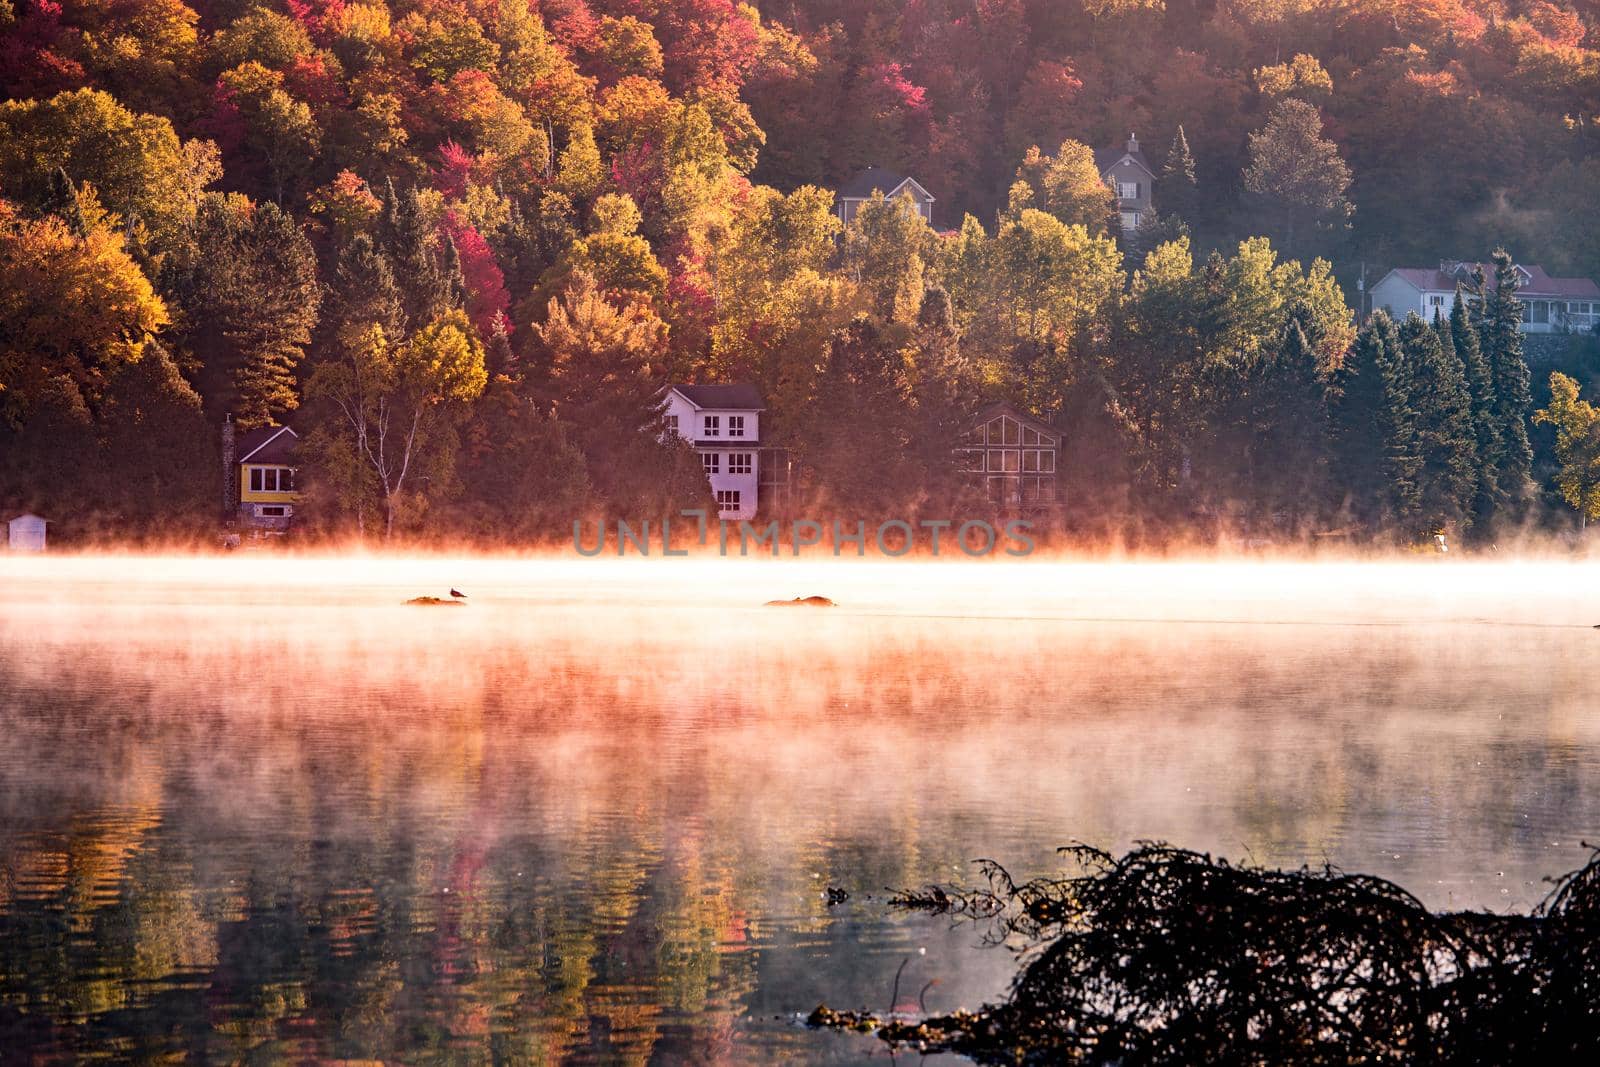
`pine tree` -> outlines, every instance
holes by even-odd
[[[1303,324],[1309,317],[1309,310],[1299,306],[1290,316],[1276,350],[1262,361],[1247,389],[1249,477],[1248,488],[1263,515],[1286,519],[1291,530],[1298,526],[1304,509],[1320,497],[1327,460],[1327,441],[1324,433],[1323,392],[1318,373],[1317,354]]]
[[[381,229],[383,250],[392,264],[395,279],[400,289],[406,331],[420,330],[452,308],[460,306],[459,293],[464,287],[460,280],[459,261],[452,277],[446,259],[450,251],[441,245],[436,231],[427,218],[419,192],[414,189],[405,194],[397,194],[391,180],[388,185]]]
[[[1186,221],[1190,220],[1197,201],[1197,185],[1195,164],[1183,127],[1179,124],[1165,161],[1158,185],[1159,202],[1169,214],[1173,214]]]
[[[1415,414],[1416,444],[1420,464],[1418,474],[1418,525],[1414,532],[1422,536],[1437,532],[1446,525],[1469,522],[1475,486],[1476,443],[1472,425],[1471,404],[1460,359],[1456,356],[1447,325],[1439,321],[1430,325],[1414,314],[1408,316],[1400,328],[1403,352],[1412,380],[1412,408]]]
[[[1504,248],[1494,252],[1495,287],[1480,297],[1479,328],[1483,354],[1489,366],[1494,392],[1493,421],[1502,441],[1496,471],[1496,497],[1514,517],[1519,515],[1530,494],[1532,453],[1527,427],[1532,406],[1530,388],[1531,376],[1523,353],[1521,327],[1523,308],[1516,295],[1519,285],[1515,266]]]
[[[1343,493],[1355,518],[1374,530],[1387,519],[1410,522],[1418,505],[1418,477],[1422,463],[1417,453],[1411,383],[1398,332],[1392,320],[1384,311],[1375,312],[1358,334],[1354,349],[1339,371],[1330,398],[1336,484]]]
[[[1486,528],[1493,515],[1499,464],[1504,451],[1495,418],[1492,372],[1482,353],[1478,331],[1471,321],[1466,301],[1458,287],[1450,316],[1449,327],[1454,349],[1462,363],[1470,396],[1475,447],[1475,472],[1472,508],[1473,525],[1478,529]]]
[[[378,325],[390,339],[403,336],[405,320],[402,297],[389,260],[366,234],[358,234],[340,250],[330,288],[330,318],[338,331],[349,338],[357,336],[369,326]]]
[[[51,175],[49,188],[42,206],[45,213],[55,215],[63,220],[74,235],[81,238],[87,235],[88,227],[82,209],[77,188],[63,167],[58,167]]]

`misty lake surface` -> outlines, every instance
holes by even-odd
[[[889,911],[885,889],[977,880],[972,861],[989,856],[1023,876],[1056,871],[1055,848],[1078,840],[1117,851],[1149,838],[1275,866],[1329,863],[1394,879],[1434,907],[1528,909],[1549,891],[1543,879],[1582,865],[1600,824],[1600,566],[1559,562],[1114,564],[700,560],[301,559],[249,553],[201,560],[0,557],[0,1061],[145,1060],[184,1053],[193,1062],[859,1063],[888,1059],[874,1040],[808,1031],[797,1021],[818,1004],[888,1010],[900,967],[898,1008],[939,1012],[1003,997],[1016,962],[973,927]],[[417,609],[401,600],[467,590],[469,607]],[[766,599],[832,596],[833,609],[763,609]]]

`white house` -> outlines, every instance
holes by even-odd
[[[1520,282],[1516,296],[1523,306],[1522,333],[1590,332],[1600,320],[1600,287],[1590,278],[1554,278],[1537,265],[1514,265]],[[1449,317],[1457,286],[1471,288],[1474,270],[1481,267],[1488,288],[1494,288],[1494,265],[1445,260],[1438,268],[1394,268],[1371,289],[1372,310],[1384,309],[1397,320],[1414,311],[1426,320]]]
[[[8,539],[9,549],[14,552],[43,552],[46,547],[46,536],[47,520],[30,513],[25,513],[8,521]]]
[[[908,195],[916,212],[932,225],[932,208],[936,198],[914,179],[882,168],[868,167],[843,184],[837,192],[836,210],[841,223],[848,225],[855,216],[861,205],[871,200],[875,193],[881,193],[889,200]]]
[[[700,385],[679,384],[667,388],[664,413],[667,430],[691,442],[700,457],[718,505],[721,518],[734,521],[753,518],[757,514],[761,456],[760,419],[766,408],[757,389],[750,384]]]

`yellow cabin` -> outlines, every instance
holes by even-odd
[[[299,494],[296,490],[296,468],[293,463],[293,454],[299,436],[287,426],[259,428],[244,434],[239,442],[238,457],[239,518],[243,526],[267,532],[286,532],[291,524]]]

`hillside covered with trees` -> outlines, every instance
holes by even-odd
[[[1066,527],[1076,537],[1145,543],[1215,536],[1417,538],[1443,528],[1483,538],[1573,513],[1600,518],[1600,422],[1586,401],[1593,356],[1579,343],[1555,388],[1529,374],[1507,258],[1441,322],[1357,320],[1356,275],[1508,248],[1554,272],[1600,276],[1600,3],[1504,0],[593,0],[0,0],[0,505],[46,513],[68,538],[210,531],[221,499],[218,427],[295,426],[308,531],[529,543],[563,533],[579,515],[655,516],[708,495],[693,451],[661,443],[655,397],[667,381],[753,381],[770,405],[764,437],[793,449],[810,513],[851,519],[979,511],[950,451],[966,414],[1005,398],[1062,428]],[[1092,154],[1137,132],[1159,172],[1155,215],[1124,238]],[[876,200],[841,228],[830,190],[869,163],[911,174],[938,197],[932,226],[901,204]]]

